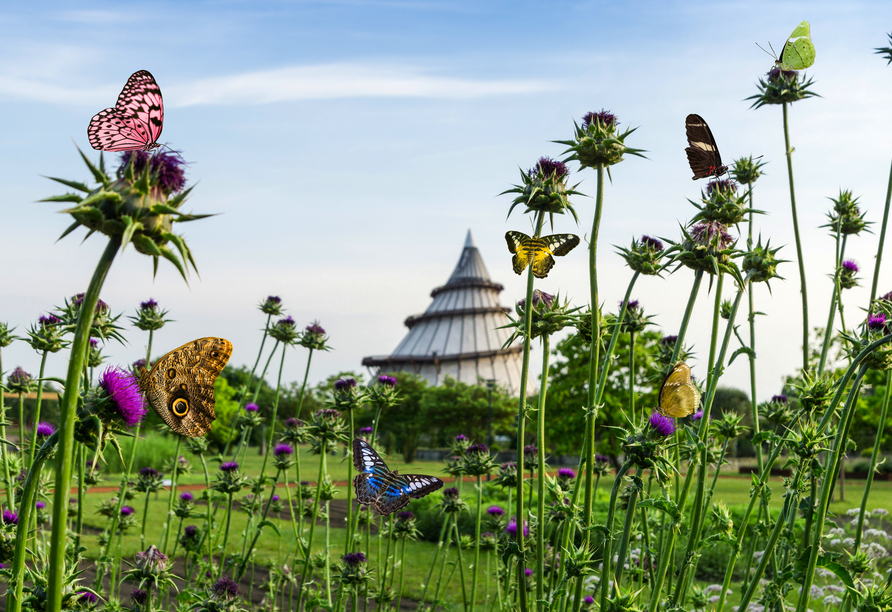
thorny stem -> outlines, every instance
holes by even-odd
[[[803,354],[802,369],[804,373],[808,368],[809,338],[807,289],[804,263],[799,228],[796,204],[792,162],[793,149],[790,144],[788,121],[788,104],[783,102],[783,127],[785,143],[785,152],[787,163],[788,177],[793,225],[799,271],[801,289],[803,321],[802,348]]]

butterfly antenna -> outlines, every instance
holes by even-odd
[[[769,55],[776,61],[778,60],[777,56],[772,47],[770,52],[763,47],[757,43],[755,43],[762,51]],[[769,47],[771,47],[771,45],[769,42]]]

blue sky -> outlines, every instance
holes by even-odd
[[[390,353],[405,333],[403,319],[428,307],[430,290],[447,280],[470,228],[494,280],[505,284],[504,305],[522,297],[524,281],[512,273],[503,235],[508,229],[529,230],[529,221],[517,213],[506,219],[510,198],[501,196],[540,155],[560,156],[562,148],[551,141],[571,137],[573,122],[589,111],[607,109],[638,130],[627,142],[648,152],[614,167],[606,195],[599,264],[603,301],[612,310],[623,295],[631,273],[609,245],[624,245],[641,233],[676,239],[704,182],[693,183],[684,153],[684,116],[694,111],[709,121],[726,162],[745,155],[761,155],[768,164],[755,192],[759,232],[794,260],[780,108],[749,109],[747,98],[773,62],[754,43],[779,49],[798,22],[808,18],[817,50],[814,90],[823,97],[795,103],[790,114],[800,221],[804,236],[812,325],[825,325],[831,289],[832,240],[820,226],[839,189],[853,189],[870,221],[880,221],[892,151],[888,105],[892,70],[872,49],[887,45],[890,11],[886,2],[735,3],[659,2],[612,3],[430,2],[253,2],[87,3],[6,3],[0,11],[0,135],[3,226],[0,318],[22,331],[42,313],[85,288],[104,244],[98,236],[80,244],[81,233],[56,242],[70,220],[40,198],[65,192],[43,176],[88,180],[74,144],[93,156],[85,137],[90,116],[112,103],[131,72],[150,69],[163,91],[166,111],[162,141],[183,152],[196,187],[186,209],[220,215],[182,227],[202,273],[187,286],[171,266],[162,264],[153,282],[150,260],[129,249],[116,261],[101,297],[116,311],[131,314],[141,301],[153,296],[177,320],[156,335],[156,355],[196,337],[218,334],[234,342],[233,365],[254,363],[264,317],[255,307],[266,295],[278,295],[301,327],[318,318],[337,349],[314,360],[311,382],[343,370],[360,370],[362,356]],[[779,270],[788,280],[755,290],[758,311],[759,397],[770,397],[799,363],[800,313],[797,267],[791,262]],[[693,274],[682,269],[666,279],[642,278],[633,294],[665,334],[677,333]],[[579,248],[559,262],[539,288],[584,304],[588,293],[585,248]],[[864,287],[845,292],[847,325],[859,320],[869,292],[877,234],[852,239],[846,252],[861,264]],[[712,298],[702,291],[689,338],[701,360],[692,363],[695,373],[705,377]],[[111,345],[105,351],[111,363],[129,363],[144,353],[144,335],[130,327],[127,346]],[[37,371],[40,359],[22,342],[3,349],[3,367]],[[581,226],[559,217],[554,231],[589,234],[593,199],[576,198]],[[286,360],[284,381],[300,379],[306,355],[295,350]],[[726,370],[726,384],[747,387],[748,369],[742,358]],[[49,359],[48,374],[63,376],[68,357],[63,352]],[[573,174],[585,194],[595,193],[594,175]],[[892,291],[892,261],[888,260],[879,291]]]

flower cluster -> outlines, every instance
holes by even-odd
[[[502,193],[518,193],[509,210],[509,216],[516,206],[521,205],[526,206],[525,213],[547,212],[553,214],[562,214],[568,210],[578,222],[575,211],[567,197],[580,194],[574,190],[576,186],[568,187],[566,182],[570,171],[562,162],[555,161],[547,157],[542,157],[533,168],[526,172],[521,169],[521,183]]]
[[[697,223],[688,229],[683,229],[683,240],[679,245],[675,245],[672,250],[677,251],[675,258],[681,264],[695,271],[702,271],[716,275],[722,272],[734,273],[731,259],[733,252],[733,238],[727,231],[723,224],[715,221]]]
[[[305,423],[299,419],[294,417],[289,417],[284,422],[284,429],[281,436],[281,440],[296,446],[298,444],[306,442],[309,436],[306,430]]]
[[[489,448],[483,444],[475,444],[468,447],[465,452],[461,457],[462,469],[462,473],[474,476],[478,476],[489,473],[495,466],[495,465],[489,453]]]
[[[454,487],[443,489],[443,498],[440,506],[442,512],[451,513],[461,512],[467,508],[466,503],[461,498],[458,489]]]
[[[317,320],[306,327],[299,340],[299,344],[308,349],[313,350],[328,351],[329,348],[327,344],[328,338],[324,329],[319,324]]]
[[[299,339],[300,335],[296,328],[296,324],[293,318],[289,316],[281,319],[271,326],[267,327],[267,332],[273,339],[286,345],[295,345]]]
[[[17,367],[14,371],[7,376],[7,387],[10,393],[17,394],[25,394],[30,393],[36,390],[37,384],[33,377],[21,367]]]
[[[51,314],[40,316],[37,324],[32,324],[27,333],[29,337],[25,340],[35,351],[39,352],[56,353],[69,345],[68,341],[64,340],[63,336],[67,330],[61,319]]]
[[[283,309],[281,297],[275,296],[268,296],[265,300],[260,303],[258,307],[265,314],[272,316],[281,316]]]
[[[273,453],[275,465],[278,470],[283,471],[287,470],[294,465],[295,460],[294,456],[294,449],[290,444],[284,443],[280,443],[275,446]]]
[[[334,384],[334,389],[329,404],[336,410],[343,412],[348,412],[355,409],[360,408],[367,399],[367,394],[365,389],[359,388],[356,380],[350,376],[336,380]]]
[[[241,490],[246,485],[246,479],[239,474],[239,464],[233,461],[221,463],[216,476],[216,480],[211,486],[212,489],[221,493],[231,495]]]
[[[395,406],[399,400],[399,395],[397,389],[397,377],[381,374],[377,378],[374,384],[367,388],[368,400],[379,409],[386,409]]]
[[[839,285],[843,289],[850,289],[858,286],[858,281],[857,274],[859,271],[859,265],[853,260],[844,260],[838,270]]]

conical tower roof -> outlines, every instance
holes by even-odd
[[[521,346],[512,346],[502,352],[501,348],[510,336],[509,329],[498,329],[509,322],[506,313],[509,309],[500,305],[498,297],[504,286],[492,281],[469,229],[458,263],[446,283],[431,292],[432,302],[423,314],[408,317],[404,323],[410,330],[389,357],[366,357],[362,364],[382,372],[412,371],[427,378],[431,384],[438,385],[448,376],[470,384],[476,384],[479,378],[494,379],[514,393],[519,392]]]

